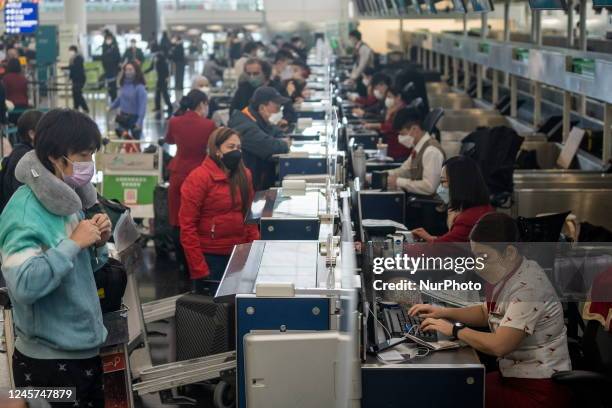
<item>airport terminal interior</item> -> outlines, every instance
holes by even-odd
[[[414,406],[437,408],[612,408],[612,39],[612,0],[1,0],[0,35],[0,408],[32,407],[131,408],[184,407],[247,408],[388,408]]]

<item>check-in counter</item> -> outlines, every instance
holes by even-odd
[[[520,216],[531,217],[544,213],[562,212],[570,210],[580,220],[612,229],[612,220],[609,215],[609,210],[606,204],[612,193],[612,174],[603,173],[599,168],[582,153],[577,155],[578,165],[582,168],[568,170],[555,168],[557,159],[561,150],[561,144],[531,140],[524,143],[522,148],[526,150],[536,150],[538,166],[542,169],[534,170],[515,170],[514,175],[514,190],[513,197],[514,203],[511,210],[512,216]]]
[[[440,120],[437,126],[440,131],[441,143],[443,149],[448,157],[453,157],[459,154],[461,146],[461,140],[479,127],[512,126],[508,119],[496,111],[483,109],[469,108],[471,109],[445,110],[444,116]]]
[[[435,95],[448,94],[451,90],[450,86],[445,82],[428,82],[430,83],[426,83],[426,88],[428,96],[429,97]]]
[[[466,109],[474,107],[474,103],[472,99],[469,95],[462,93],[456,93],[448,92],[450,93],[434,94],[428,94],[428,99],[430,108],[432,109],[436,108],[451,109],[455,110],[460,109]]]

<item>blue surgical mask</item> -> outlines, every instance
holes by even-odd
[[[450,200],[449,195],[449,188],[444,186],[440,184],[437,189],[436,193],[445,204],[448,205]]]

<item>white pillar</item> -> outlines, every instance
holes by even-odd
[[[86,0],[64,0],[64,20],[63,22],[66,26],[67,30],[75,32],[73,40],[75,45],[77,45],[82,53],[86,56],[88,55],[87,42],[86,38],[87,32],[87,21]],[[60,56],[68,50],[60,50]]]

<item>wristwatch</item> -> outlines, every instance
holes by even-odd
[[[459,322],[455,322],[453,326],[452,333],[453,340],[458,340],[458,332],[466,327],[464,323]]]

